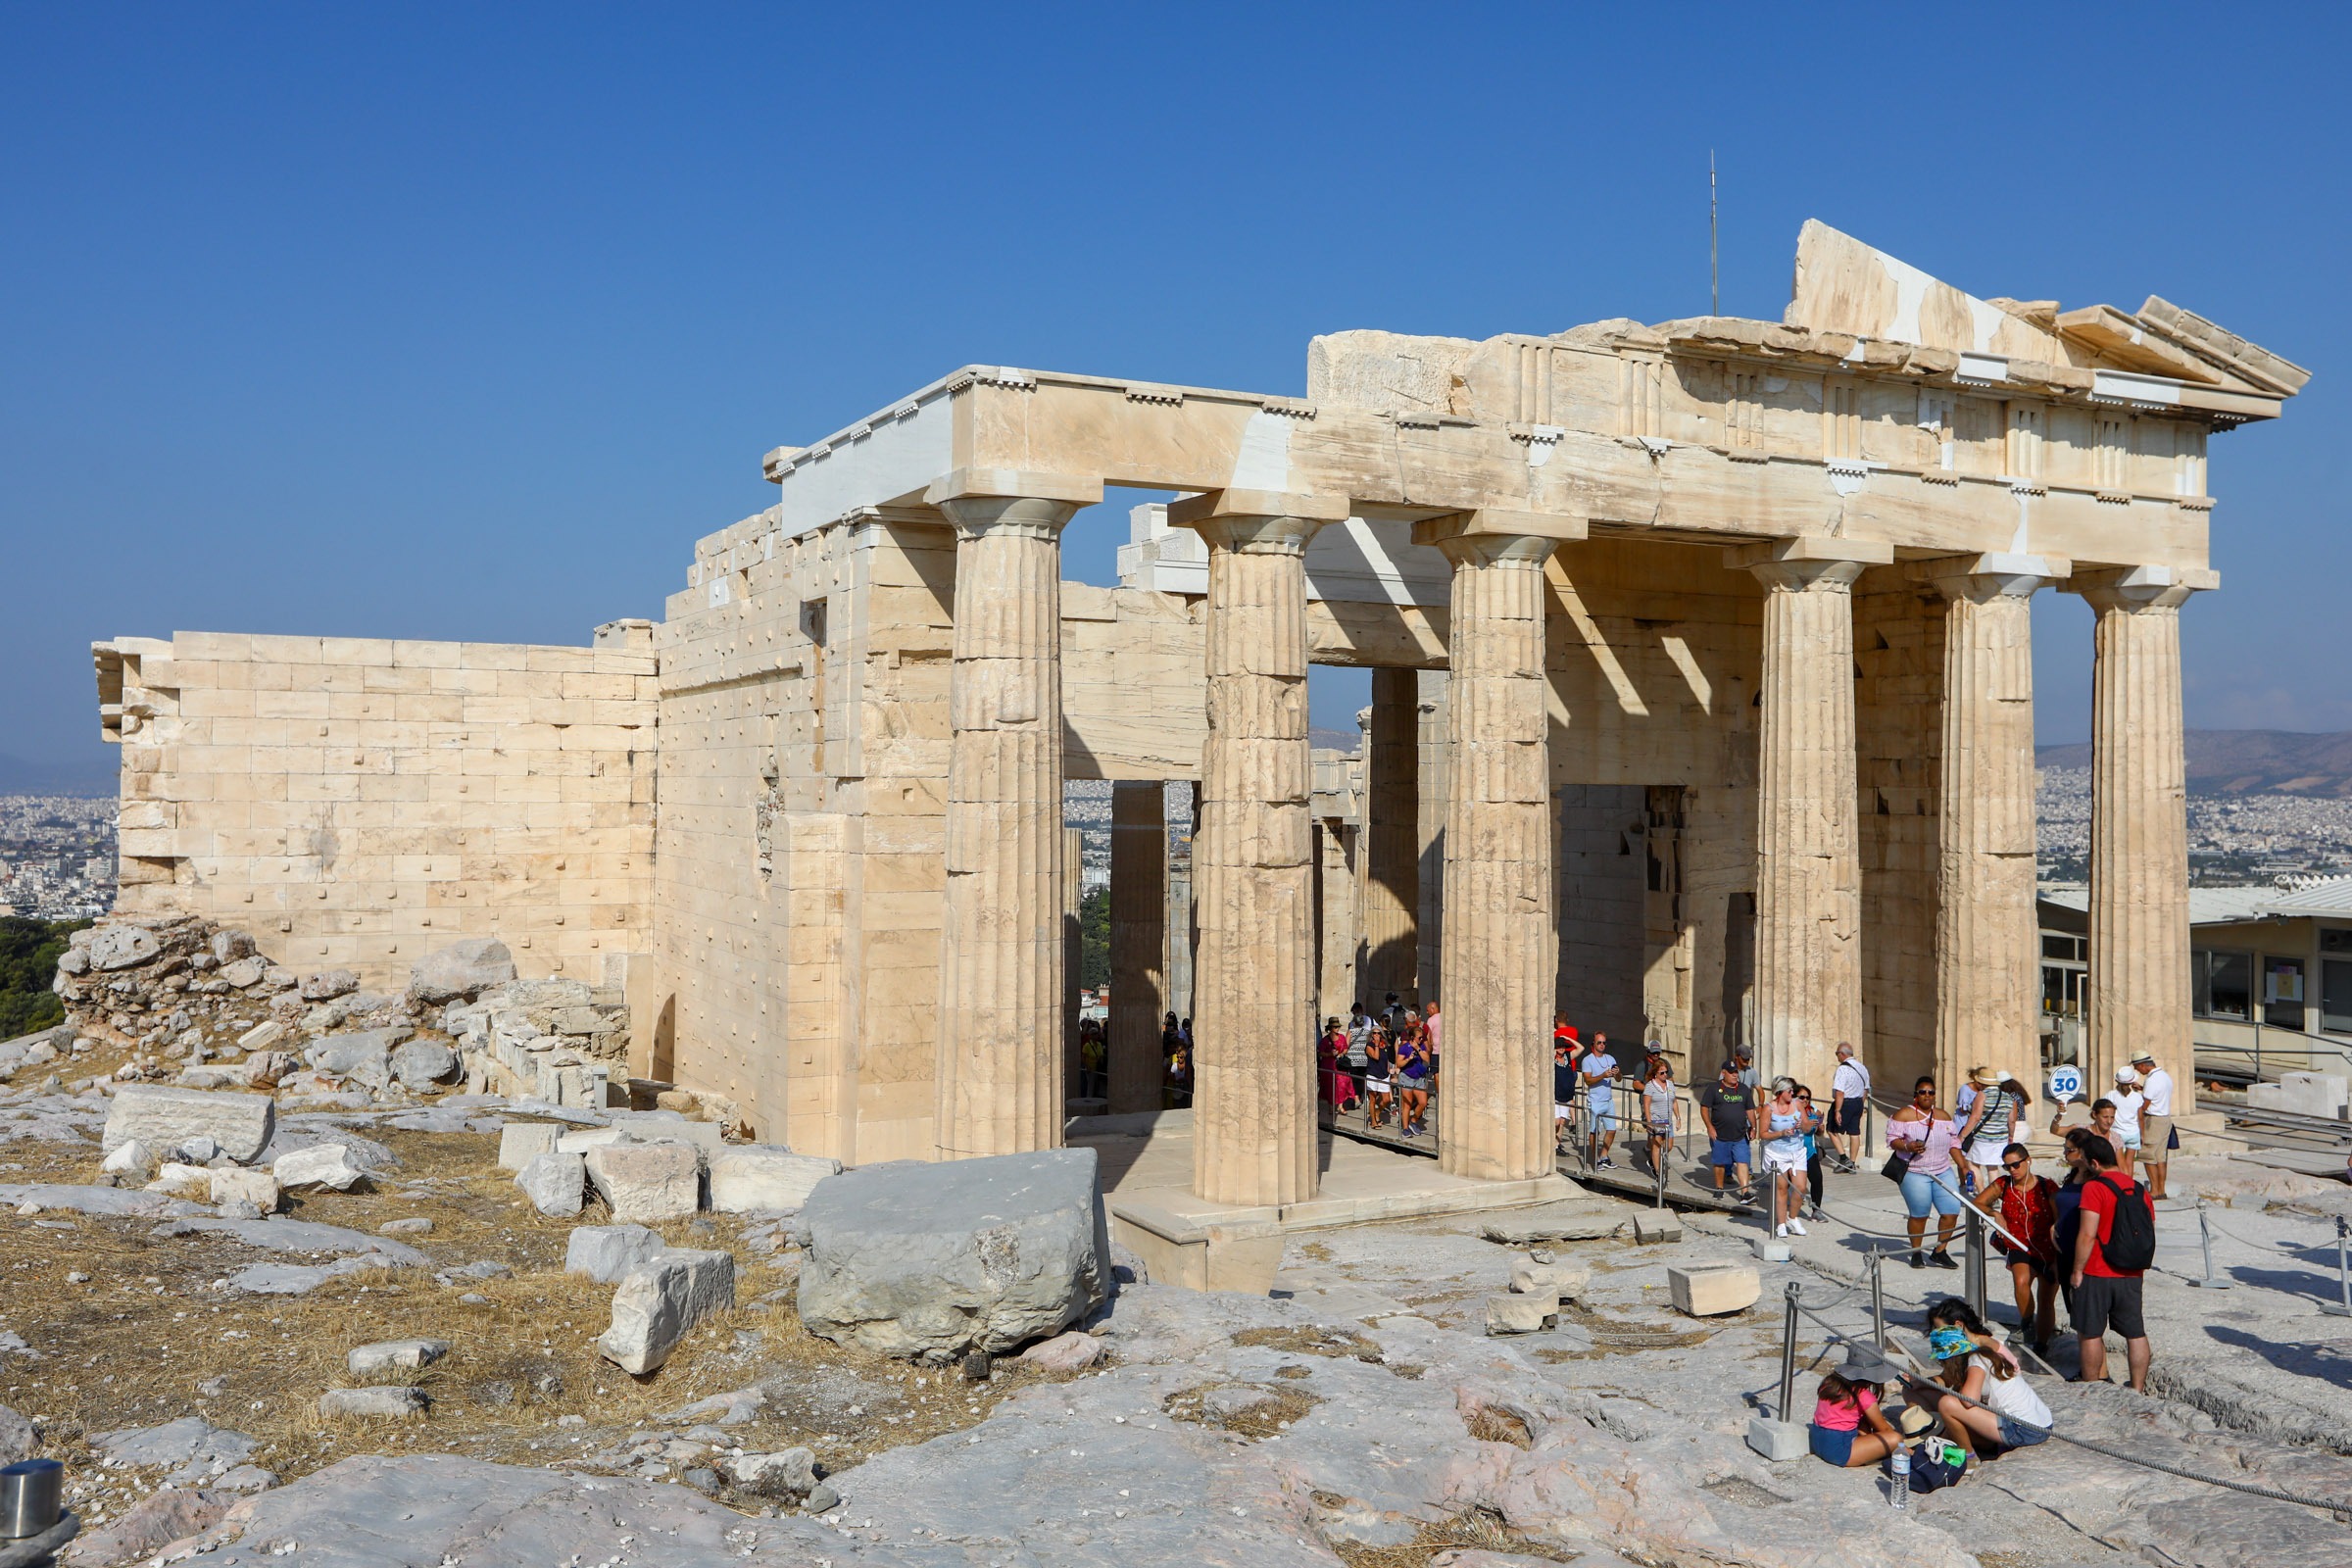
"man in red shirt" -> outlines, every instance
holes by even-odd
[[[2082,1152],[2093,1173],[2082,1185],[2081,1217],[2072,1267],[2072,1317],[2080,1339],[2081,1377],[2084,1381],[2106,1381],[2105,1333],[2110,1326],[2126,1341],[2129,1386],[2144,1394],[2151,1352],[2142,1311],[2143,1267],[2117,1267],[2110,1263],[2107,1250],[2116,1238],[2119,1204],[2138,1203],[2146,1208],[2148,1237],[2152,1238],[2154,1209],[2144,1187],[2117,1176],[2118,1153],[2109,1140],[2094,1136],[2085,1142]]]

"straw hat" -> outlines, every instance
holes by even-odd
[[[1972,1070],[1971,1083],[1980,1088],[1994,1088],[2008,1079],[2009,1075],[1986,1066],[1980,1066]]]
[[[1924,1434],[1937,1423],[1934,1413],[1916,1404],[1906,1403],[1892,1412],[1891,1419],[1899,1432],[1906,1438],[1915,1438]]]

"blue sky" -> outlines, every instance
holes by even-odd
[[[1313,332],[1363,325],[1476,336],[1706,309],[1705,161],[1723,171],[1723,309],[1777,318],[1800,221],[1819,216],[1974,292],[2126,306],[2157,291],[2318,371],[2286,418],[2214,443],[2215,557],[2226,586],[2186,612],[2190,723],[2352,728],[2341,630],[2352,491],[2345,442],[2346,28],[2338,10],[1424,7],[324,7],[0,4],[0,531],[11,589],[0,626],[0,753],[101,764],[87,642],[202,628],[581,643],[598,620],[659,613],[701,534],[767,505],[760,453],[813,438],[959,364],[985,361],[1296,393]],[[2087,734],[2090,618],[2078,601],[2044,594],[2036,612],[2040,732],[2053,742]],[[1070,575],[1105,581],[1125,523],[1106,510],[1072,525]],[[1316,683],[1317,722],[1346,722],[1362,689],[1344,676]]]

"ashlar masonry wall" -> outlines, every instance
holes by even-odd
[[[105,731],[122,749],[119,910],[126,914],[189,912],[248,930],[271,959],[300,969],[352,968],[371,987],[398,987],[416,956],[459,937],[496,935],[510,945],[521,973],[617,984],[650,936],[654,798],[654,658],[650,623],[626,620],[599,628],[592,648],[179,632],[169,640],[124,638],[94,646]]]

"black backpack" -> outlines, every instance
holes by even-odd
[[[2121,1273],[2139,1273],[2154,1265],[2156,1242],[2152,1217],[2140,1183],[2133,1181],[2128,1194],[2105,1174],[2096,1177],[2117,1197],[2106,1239],[2099,1248],[2106,1266]]]

